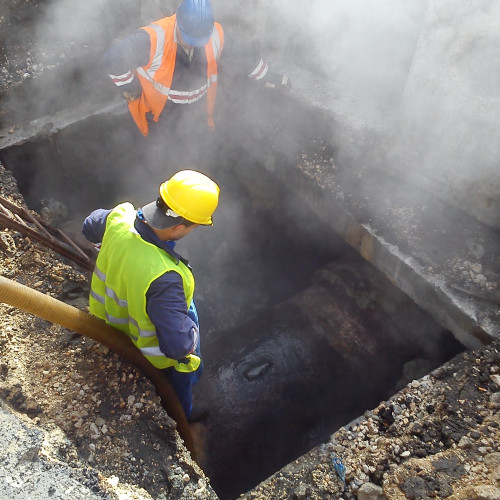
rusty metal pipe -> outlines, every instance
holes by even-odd
[[[129,338],[100,319],[42,293],[0,275],[0,301],[62,326],[105,345],[126,360],[137,366],[154,385],[159,396],[163,407],[171,418],[177,422],[177,429],[187,448],[196,460],[193,440],[188,422],[181,404],[176,393],[162,371],[156,368],[142,355]]]

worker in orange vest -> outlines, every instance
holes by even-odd
[[[218,80],[218,65],[224,46],[224,33],[221,25],[214,21],[212,6],[209,0],[183,0],[174,15],[163,18],[139,29],[133,34],[112,46],[104,55],[104,67],[112,80],[120,89],[128,102],[130,111],[138,128],[145,137],[149,133],[151,123],[170,116],[176,120],[181,115],[174,108],[185,110],[188,104],[191,112],[201,109],[205,117],[202,121],[214,128],[213,116]],[[291,86],[287,75],[272,72],[262,58],[256,58],[247,52],[232,52],[229,63],[233,73],[241,73],[270,87],[289,90]]]

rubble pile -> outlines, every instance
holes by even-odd
[[[332,435],[328,442],[312,450],[271,477],[242,498],[258,500],[266,498],[281,499],[289,498],[310,499],[340,498],[347,499],[420,499],[435,498],[493,500],[500,498],[500,342],[496,342],[478,351],[466,352],[419,380],[414,380],[392,398]],[[340,458],[344,467],[345,486],[333,463],[334,458]]]

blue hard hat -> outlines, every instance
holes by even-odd
[[[188,45],[194,47],[204,46],[210,38],[214,27],[214,21],[212,7],[209,0],[184,0],[177,9],[177,24],[180,30],[183,41]]]

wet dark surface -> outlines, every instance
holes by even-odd
[[[405,383],[405,364],[419,358],[423,371],[435,368],[461,350],[462,346],[365,262],[356,258],[331,264],[315,274],[312,285],[234,330],[223,332],[204,344],[205,376],[195,390],[196,410],[208,410],[206,421],[208,438],[206,471],[215,490],[222,499],[231,499],[248,490],[285,465],[328,438],[333,432],[393,393],[396,386]]]

